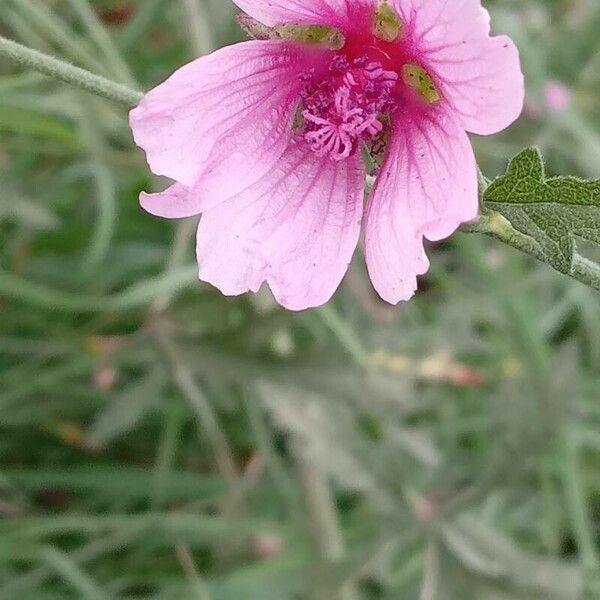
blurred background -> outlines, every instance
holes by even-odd
[[[371,292],[360,253],[335,300],[322,309],[294,315],[278,308],[267,293],[230,300],[197,281],[193,250],[194,222],[173,223],[150,217],[137,206],[139,190],[162,189],[166,182],[153,179],[129,134],[126,109],[0,62],[0,600],[26,599],[373,600],[570,600],[600,597],[600,301],[597,293],[494,241],[463,233],[432,249],[432,268],[414,301],[391,309]],[[529,89],[525,116],[505,134],[475,141],[481,169],[489,178],[502,173],[509,158],[531,143],[542,147],[550,172],[597,178],[600,172],[600,3],[596,0],[499,0],[486,2],[496,31],[510,34],[520,46]],[[148,90],[194,56],[243,38],[233,20],[234,5],[225,0],[0,0],[0,34],[129,85]]]

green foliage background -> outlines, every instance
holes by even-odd
[[[323,309],[295,315],[278,309],[266,294],[229,300],[197,281],[193,259],[194,222],[171,223],[151,218],[137,207],[138,191],[165,185],[152,177],[131,140],[125,109],[0,62],[0,600],[86,598],[261,600],[568,600],[600,597],[600,305],[598,293],[493,240],[465,233],[431,249],[433,267],[415,301],[393,309],[372,295],[359,255],[335,301]],[[600,4],[595,0],[488,1],[496,31],[512,34],[521,49],[528,83],[529,114],[502,136],[475,140],[481,168],[488,178],[504,172],[508,159],[532,143],[544,151],[548,176],[565,173],[593,179],[600,174]],[[242,38],[232,19],[234,5],[224,0],[0,0],[0,33],[124,83],[149,88],[193,56]],[[544,108],[544,84],[556,78],[574,89],[573,107],[562,114]],[[597,250],[580,243],[579,252],[597,259]],[[527,217],[532,207],[504,207]]]

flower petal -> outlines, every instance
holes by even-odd
[[[423,245],[423,236],[432,241],[438,241],[450,235],[462,223],[475,219],[478,211],[477,169],[471,144],[465,132],[453,117],[440,110],[420,119],[405,119],[395,126],[385,162],[377,179],[367,211],[365,239],[365,253],[370,276],[375,288],[383,299],[393,304],[410,299],[417,288],[417,276],[427,272],[429,264]]]
[[[443,94],[458,114],[463,128],[476,134],[487,135],[501,131],[515,121],[522,112],[524,100],[524,82],[518,51],[511,39],[505,36],[490,37],[490,19],[480,0],[393,0],[418,48],[427,66],[439,78]]]
[[[221,162],[224,155],[230,156],[227,166],[229,179],[250,173],[261,176],[251,170],[256,164],[247,162],[256,152],[260,152],[261,164],[266,170],[276,161],[287,145],[291,120],[301,83],[297,75],[314,63],[317,57],[293,43],[278,41],[250,41],[225,48],[182,67],[164,83],[148,93],[131,113],[130,120],[136,143],[146,151],[149,164],[154,174],[167,176],[191,188],[205,169],[215,164],[210,159],[216,154]],[[230,151],[235,137],[237,150],[232,157]],[[240,173],[231,170],[233,165]]]
[[[233,0],[246,13],[269,27],[285,24],[315,24],[346,28],[352,25],[356,16],[363,16],[365,6],[376,6],[378,0]]]
[[[279,164],[257,183],[238,195],[203,214],[199,227],[197,252],[201,279],[214,285],[227,295],[236,295],[251,291],[256,292],[265,281],[269,284],[277,301],[290,310],[301,310],[323,304],[330,299],[344,276],[359,238],[364,190],[364,169],[359,155],[336,163],[327,156],[319,158],[302,140],[291,143]]]
[[[163,192],[151,194],[143,192],[140,196],[140,203],[143,209],[151,214],[159,217],[171,219],[177,219],[190,217],[198,215],[202,212],[214,206],[217,202],[214,197],[203,194],[196,189],[191,189],[179,183],[175,183],[168,188]]]

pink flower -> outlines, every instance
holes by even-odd
[[[550,112],[555,113],[564,113],[571,107],[572,101],[572,91],[564,84],[555,80],[551,80],[545,84],[544,92],[546,104]]]
[[[176,180],[164,193],[141,195],[141,204],[148,212],[166,218],[181,218],[201,214],[197,248],[200,277],[230,296],[256,290],[266,281],[280,304],[296,311],[328,302],[342,280],[357,245],[364,220],[366,260],[371,279],[381,297],[392,304],[411,298],[417,287],[417,277],[429,269],[423,238],[436,242],[452,234],[461,223],[474,219],[478,211],[477,169],[467,131],[485,136],[504,129],[517,118],[523,107],[523,81],[517,49],[508,37],[490,37],[489,15],[476,0],[262,0],[234,0],[244,12],[273,30],[265,38],[228,47],[188,64],[148,94],[130,116],[136,143],[145,150],[152,172]],[[366,169],[363,155],[370,155],[377,177],[367,207],[363,209]]]

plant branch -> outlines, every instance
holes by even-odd
[[[547,263],[543,250],[535,239],[516,230],[506,218],[494,211],[486,211],[475,221],[462,226],[461,231],[468,233],[480,233],[490,236],[531,256],[542,262]],[[600,266],[576,253],[570,272],[567,275],[595,289],[600,291]]]
[[[142,93],[50,56],[42,53],[0,36],[0,57],[4,57],[21,66],[33,69],[47,76],[64,82],[110,100],[129,106],[135,106],[141,99]]]

